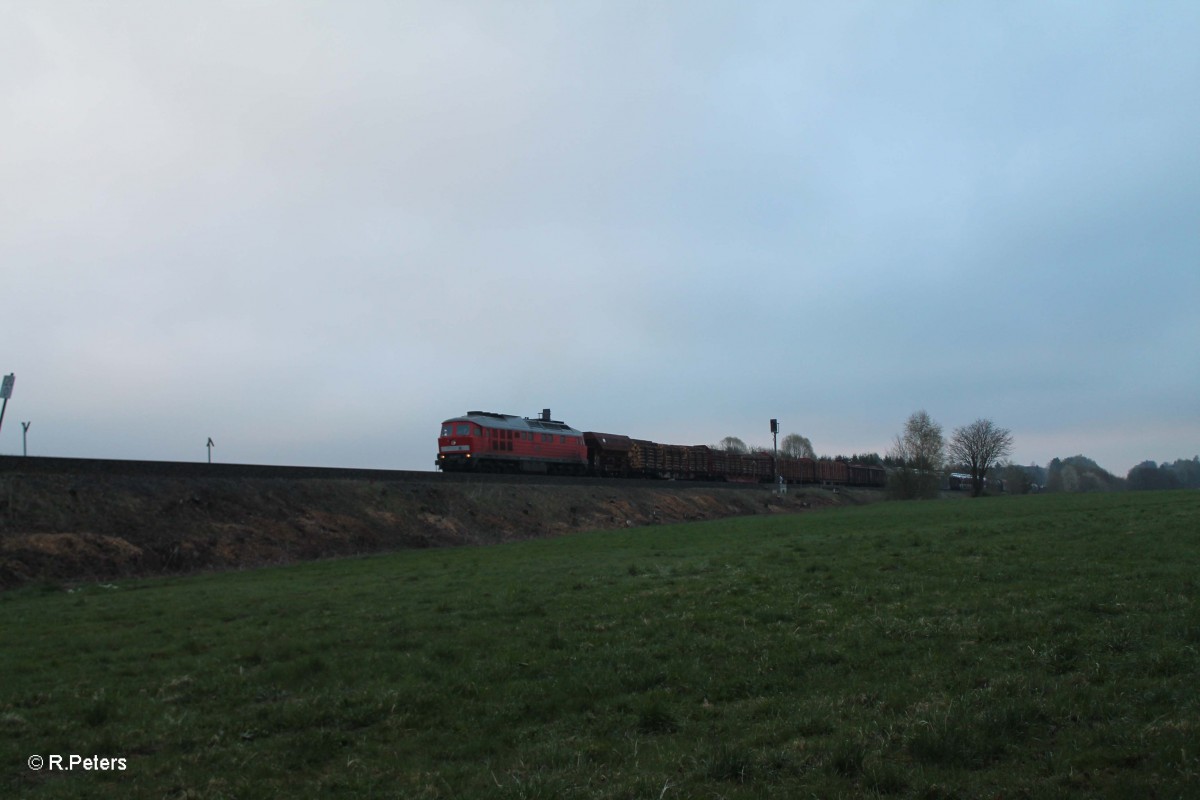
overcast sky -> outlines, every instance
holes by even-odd
[[[0,372],[17,375],[0,436],[0,453],[21,453],[21,421],[29,421],[30,455],[203,460],[212,436],[214,461],[432,469],[440,421],[472,409],[534,415],[544,406],[572,426],[682,444],[713,443],[728,434],[769,446],[768,419],[810,438],[819,454],[886,451],[911,412],[924,408],[947,431],[984,416],[1014,432],[1014,461],[1027,464],[1083,453],[1120,476],[1142,459],[1171,460],[1200,453],[1200,2],[366,2],[92,2],[0,0],[0,38]]]

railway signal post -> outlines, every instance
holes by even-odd
[[[4,401],[0,407],[0,428],[2,428],[2,424],[8,401],[11,396],[12,391],[15,380],[15,375],[12,372],[4,377],[2,383],[0,383],[0,397]]]
[[[783,494],[786,490],[781,478],[779,470],[778,451],[778,441],[777,436],[779,427],[777,419],[770,419],[770,429],[773,435],[773,463],[775,475],[775,480],[776,490],[778,494]]]

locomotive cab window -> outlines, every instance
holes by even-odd
[[[465,436],[470,434],[470,429],[471,427],[469,423],[457,424],[457,435],[461,436]]]
[[[447,424],[442,426],[441,436],[446,437],[451,436],[452,426]]]

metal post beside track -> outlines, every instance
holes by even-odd
[[[3,418],[6,410],[8,400],[11,396],[12,391],[15,380],[15,375],[12,372],[4,377],[2,383],[0,383],[0,398],[4,399],[0,408],[0,429],[2,429]]]
[[[773,435],[773,458],[775,490],[778,494],[783,495],[786,491],[785,484],[783,483],[779,468],[778,451],[778,438],[777,436],[779,427],[777,419],[770,419],[770,428]]]

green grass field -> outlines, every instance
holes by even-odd
[[[484,548],[416,551],[266,570],[80,588],[32,587],[0,595],[0,796],[194,798],[325,797],[497,798],[1094,797],[1200,797],[1200,492],[1039,496],[865,506],[835,511],[606,532]],[[124,757],[127,769],[113,772],[30,770],[29,755]]]

